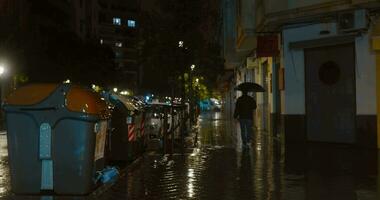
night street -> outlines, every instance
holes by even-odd
[[[88,197],[56,197],[52,199],[126,199],[126,177],[128,180],[128,199],[224,199],[228,200],[237,199],[285,199],[298,200],[306,199],[315,200],[322,199],[326,200],[347,199],[374,200],[378,199],[377,177],[377,160],[372,158],[377,155],[376,151],[362,151],[339,145],[313,145],[304,150],[300,147],[292,147],[287,151],[281,148],[280,141],[271,137],[266,133],[256,133],[254,139],[254,143],[251,149],[241,152],[236,146],[236,137],[229,127],[230,122],[222,118],[220,112],[210,112],[202,115],[199,120],[199,140],[198,147],[190,149],[185,155],[174,154],[172,159],[165,156],[152,153],[147,153],[142,160],[129,172],[128,176],[121,178],[115,185],[99,194]],[[47,197],[16,197],[10,198],[7,154],[5,150],[5,136],[1,135],[2,148],[1,155],[1,165],[2,175],[0,184],[2,199],[51,199]]]
[[[168,200],[214,200],[380,200],[380,0],[116,0],[0,0],[0,199],[11,200]]]

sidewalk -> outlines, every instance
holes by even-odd
[[[378,175],[377,151],[369,150],[357,150],[346,146],[322,144],[311,144],[306,147],[293,146],[285,148],[277,138],[273,138],[267,133],[255,133],[251,150],[240,152],[236,144],[237,139],[230,122],[223,119],[219,113],[205,113],[200,117],[199,128],[199,142],[198,147],[193,149],[192,153],[185,155],[177,155],[168,160],[158,155],[150,155],[145,157],[142,166],[128,175],[128,192],[129,199],[207,199],[224,200],[247,199],[270,200],[274,199],[283,200],[336,200],[340,199],[349,200],[376,200],[378,191],[377,186]]]

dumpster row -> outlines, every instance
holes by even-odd
[[[149,118],[148,126],[146,126],[149,130],[148,134],[152,145],[152,141],[157,141],[158,144],[154,145],[153,149],[161,148],[164,153],[172,153],[174,149],[175,144],[182,144],[182,142],[187,135],[190,129],[190,125],[188,108],[188,104],[181,105],[183,104],[157,103],[158,102],[147,105],[146,110],[146,114],[149,115],[148,120]]]
[[[17,194],[35,194],[84,195],[90,193],[101,184],[114,179],[117,174],[116,168],[108,166],[115,161],[129,162],[135,159],[145,150],[147,137],[146,131],[146,113],[144,105],[136,99],[109,93],[99,94],[89,89],[71,84],[33,84],[18,89],[5,100],[3,107],[5,112],[12,191]]]

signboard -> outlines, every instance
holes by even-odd
[[[276,35],[269,35],[265,36],[257,36],[257,57],[270,57],[277,56],[279,53],[278,36]]]
[[[253,57],[248,57],[247,60],[247,68],[249,69],[253,69],[257,67],[258,67],[258,59],[257,59]]]
[[[106,138],[107,134],[107,121],[102,121],[100,122],[95,124],[94,130],[96,133],[95,155],[94,159],[95,161],[100,159],[104,157],[105,145]]]

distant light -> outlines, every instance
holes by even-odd
[[[66,79],[68,80],[64,81],[64,83],[71,83],[70,79]]]
[[[119,93],[122,95],[129,95],[130,93],[128,91],[124,90]]]
[[[196,80],[196,83],[199,83],[199,78],[196,78],[195,82]]]
[[[103,42],[103,39],[100,39],[100,44],[103,44],[104,40]]]
[[[177,46],[182,47],[184,46],[184,42],[183,41],[179,41],[179,45]]]
[[[94,84],[91,85],[92,89],[96,90],[94,89],[96,89],[96,85]]]
[[[195,69],[195,65],[193,65],[195,64],[191,65],[191,67],[190,67],[192,71]]]
[[[115,87],[114,89],[113,87],[113,91],[116,93],[118,90],[119,89]]]
[[[123,47],[122,42],[116,42],[115,45],[117,47],[122,47],[122,45]]]
[[[0,76],[4,74],[5,72],[5,66],[4,65],[0,65]]]

